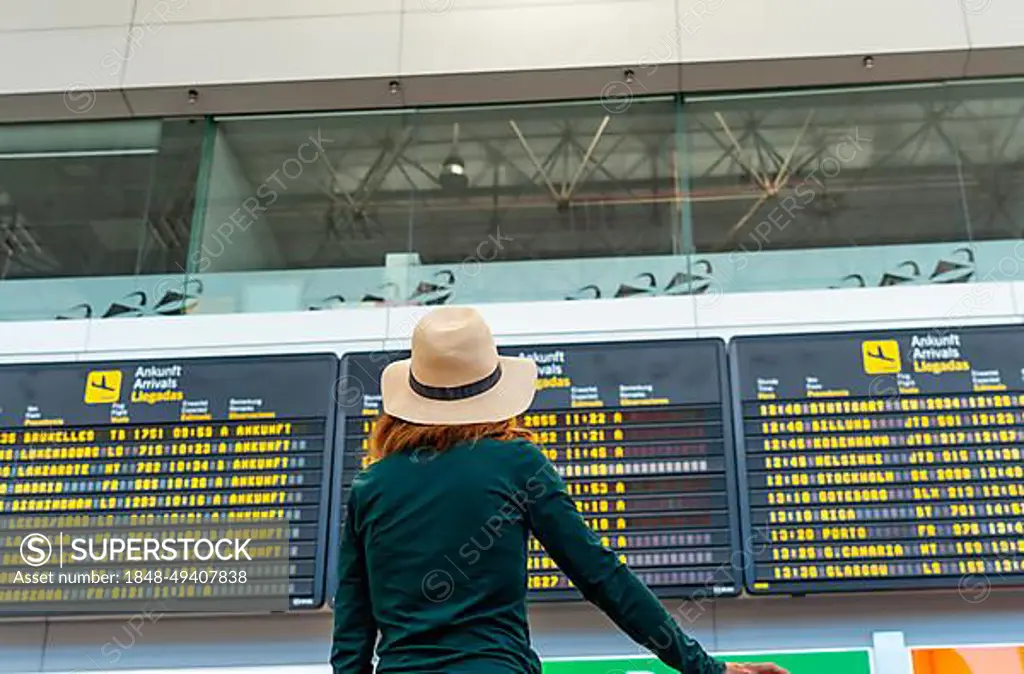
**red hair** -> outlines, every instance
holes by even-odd
[[[429,447],[438,451],[444,451],[461,442],[470,442],[486,438],[501,440],[526,439],[531,441],[535,439],[532,431],[520,426],[517,419],[513,418],[498,422],[461,425],[424,425],[411,423],[383,413],[374,423],[369,440],[369,462],[373,463],[391,454],[412,448]]]

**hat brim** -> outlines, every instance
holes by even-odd
[[[535,396],[537,373],[536,362],[527,358],[499,357],[502,370],[500,379],[494,387],[483,393],[466,399],[451,401],[439,401],[426,398],[413,391],[409,383],[411,359],[397,361],[386,367],[381,377],[381,389],[384,411],[392,416],[409,422],[426,425],[458,425],[499,422],[518,416],[528,409]]]

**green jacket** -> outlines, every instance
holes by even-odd
[[[666,664],[684,674],[719,674],[725,669],[684,633],[652,592],[595,535],[578,512],[556,470],[539,449],[526,442],[485,440],[456,446],[444,452],[423,448],[386,457],[358,475],[351,486],[342,536],[331,661],[335,674],[370,674],[376,644],[378,674],[540,674],[540,661],[531,648],[526,606],[528,535],[532,532],[587,600],[600,607],[630,638],[650,649]]]

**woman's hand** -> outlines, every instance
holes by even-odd
[[[787,671],[773,664],[767,663],[728,663],[724,674],[789,674]]]

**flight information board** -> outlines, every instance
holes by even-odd
[[[740,485],[745,536],[759,542],[747,564],[747,588],[754,593],[792,593],[886,589],[949,588],[976,593],[977,588],[1024,583],[1024,343],[1019,326],[739,338],[731,344],[734,385],[741,400]]]
[[[563,478],[583,517],[606,545],[615,550],[654,591],[663,596],[730,595],[739,593],[738,521],[733,490],[734,471],[724,343],[719,340],[570,344],[499,348],[503,355],[527,357],[537,362],[539,373],[535,402],[522,419]],[[372,354],[349,354],[342,358],[343,379],[352,395],[341,394],[341,430],[344,435],[343,483],[346,487],[363,464],[374,417],[381,413],[380,374],[388,363],[408,354],[379,352]],[[529,586],[531,599],[574,599],[580,595],[534,539],[530,541]]]
[[[146,360],[120,362],[10,365],[0,367],[0,521],[5,549],[0,573],[0,608],[54,599],[44,592],[28,593],[14,582],[19,538],[44,522],[98,521],[108,522],[111,528],[149,522],[156,527],[207,527],[242,523],[277,522],[288,538],[276,566],[250,566],[248,584],[236,592],[280,596],[283,609],[317,608],[323,604],[329,488],[338,360],[334,354]],[[111,601],[128,597],[116,588],[62,588],[64,603],[108,608]],[[174,599],[196,584],[177,584],[165,572],[157,594]],[[253,535],[254,548],[264,544],[256,529],[244,529]],[[55,600],[53,612],[60,613],[62,603]]]

